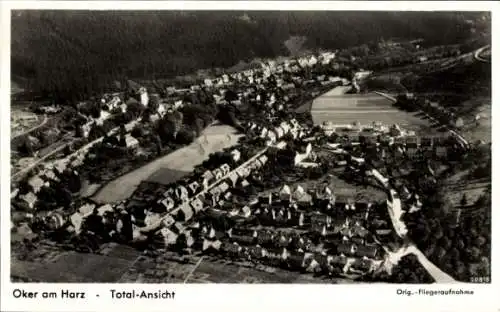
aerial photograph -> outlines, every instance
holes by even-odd
[[[445,11],[321,11],[15,10],[11,12],[10,194],[11,210],[10,280],[17,283],[106,283],[361,284],[491,283],[491,12]]]

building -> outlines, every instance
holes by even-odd
[[[36,194],[39,192],[44,185],[45,183],[39,176],[35,176],[28,180],[28,184],[30,187],[33,193]]]
[[[215,176],[211,171],[207,170],[202,176],[202,184],[205,190],[210,184],[212,184],[215,180]]]
[[[195,214],[203,210],[204,209],[204,205],[202,201],[198,198],[196,198],[190,204]]]
[[[139,145],[139,141],[131,135],[129,134],[128,133],[125,137],[125,143],[127,148],[137,148]]]
[[[189,204],[185,204],[181,206],[177,214],[177,219],[184,222],[189,220],[193,217],[194,213],[193,209]]]
[[[24,195],[20,195],[19,197],[27,206],[30,210],[33,210],[38,199],[36,195],[32,192],[30,192]]]
[[[178,201],[179,200],[184,201],[188,199],[189,197],[189,193],[186,187],[185,187],[181,185],[175,189],[175,195]]]

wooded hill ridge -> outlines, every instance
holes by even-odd
[[[312,50],[323,49],[339,49],[387,38],[413,39],[424,38],[428,44],[446,44],[468,39],[475,24],[469,22],[478,20],[486,13],[478,12],[334,12],[233,12],[129,11],[12,11],[11,60],[12,75],[27,78],[30,84],[22,86],[32,91],[71,92],[78,98],[101,92],[114,80],[126,77],[134,79],[156,79],[191,73],[201,68],[227,67],[259,57],[274,57],[290,53],[283,43],[292,36],[305,36],[304,48]]]

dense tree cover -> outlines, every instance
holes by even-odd
[[[491,65],[486,63],[474,62],[473,64],[459,65],[447,70],[435,72],[431,74],[421,76],[416,79],[409,76],[401,82],[413,92],[429,92],[429,89],[436,93],[440,92],[461,95],[476,95],[491,96]]]
[[[109,87],[116,88],[115,80],[124,81],[126,77],[168,77],[195,71],[201,68],[229,67],[243,60],[249,60],[255,57],[274,57],[288,53],[283,43],[292,35],[307,36],[306,47],[313,49],[323,48],[338,49],[375,41],[381,38],[423,38],[432,44],[453,43],[469,37],[471,26],[464,20],[478,18],[480,13],[357,12],[248,12],[249,20],[241,19],[242,12],[160,12],[102,11],[82,14],[78,11],[20,11],[12,14],[12,73],[30,80],[33,89],[57,96],[62,100],[72,100],[100,93]],[[362,48],[354,53],[364,53]]]
[[[424,208],[420,211],[405,216],[410,231],[410,235],[430,260],[446,272],[459,280],[468,282],[479,276],[490,277],[491,229],[491,193],[486,192],[475,202],[470,203],[466,195],[461,198],[460,207],[450,208],[443,199],[445,194],[437,192],[424,201]]]
[[[375,279],[377,281],[387,282],[392,283],[397,283],[422,284],[433,283],[434,281],[432,277],[426,271],[421,265],[417,257],[413,255],[407,255],[401,259],[397,265],[393,268],[390,275],[385,273],[377,275]]]

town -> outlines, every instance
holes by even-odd
[[[412,88],[386,79],[388,68],[396,67],[396,63],[361,56],[350,50],[322,51],[297,57],[258,60],[240,71],[228,71],[219,76],[201,78],[194,84],[161,86],[145,81],[124,81],[119,88],[69,107],[51,103],[37,108],[35,113],[41,124],[12,136],[11,210],[12,254],[26,265],[12,265],[12,277],[22,281],[173,282],[336,282],[437,283],[472,282],[475,276],[490,276],[490,236],[488,227],[491,207],[491,139],[480,135],[485,123],[491,122],[482,107],[461,110],[448,104],[453,100],[425,87],[425,78],[461,68],[490,68],[489,45],[464,51],[457,45],[421,49],[423,39],[403,43],[413,51],[412,56],[396,61],[419,78]],[[87,256],[91,269],[82,269],[86,276],[64,271],[55,281],[50,272],[75,263]],[[400,49],[401,42],[382,42],[379,50]],[[115,267],[105,268],[106,258],[116,258]],[[97,278],[96,268],[107,271]],[[132,261],[141,268],[128,269]],[[153,165],[167,156],[171,160]],[[49,254],[55,259],[39,261]]]

